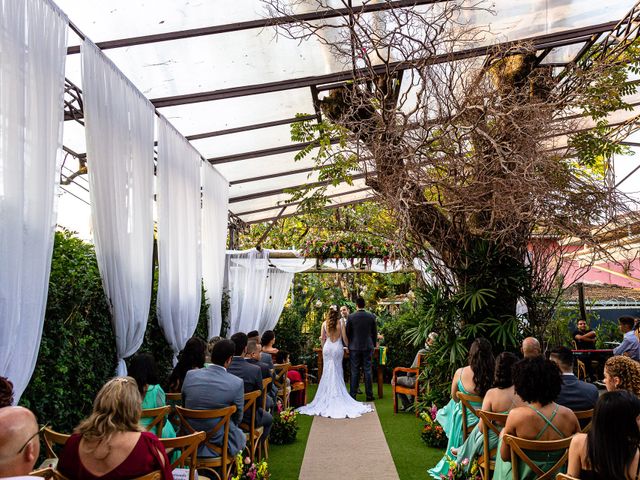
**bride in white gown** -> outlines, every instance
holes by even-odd
[[[356,401],[349,395],[344,381],[342,364],[344,353],[343,347],[348,345],[346,334],[345,322],[340,316],[336,306],[331,306],[327,319],[322,326],[323,359],[324,367],[323,372],[314,400],[309,404],[298,409],[302,414],[334,418],[355,418],[374,410],[370,405]]]

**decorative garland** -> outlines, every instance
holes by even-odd
[[[346,236],[330,240],[326,239],[312,238],[307,240],[301,249],[301,253],[308,258],[317,258],[322,260],[333,258],[342,258],[354,260],[360,258],[368,259],[375,258],[380,258],[386,261],[397,258],[397,252],[396,247],[392,244],[379,239],[374,238],[365,240]]]

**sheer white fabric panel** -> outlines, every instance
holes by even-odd
[[[298,273],[303,272],[315,267],[316,264],[315,259],[297,258],[270,258],[269,261],[273,265],[278,269],[284,272],[294,273]]]
[[[228,253],[228,283],[230,298],[230,307],[229,320],[230,326],[228,334],[231,335],[237,332],[242,332],[246,333],[259,328],[264,309],[267,286],[268,264],[267,252],[253,249],[242,252]]]
[[[379,273],[392,273],[403,269],[404,265],[402,261],[398,260],[390,261],[392,260],[387,260],[386,262],[382,259],[378,258],[370,259],[370,270]]]
[[[158,232],[158,256],[159,268],[157,302],[158,320],[163,332],[175,355],[182,349],[197,327],[201,300],[201,269],[200,230],[201,220],[200,197],[200,155],[177,130],[161,117],[158,122],[157,197]]]
[[[109,301],[115,334],[118,360],[117,375],[126,375],[125,358],[134,354],[142,343],[148,319],[152,278],[153,220],[152,214],[153,184],[154,109],[151,104],[102,53],[94,44],[87,40],[82,45],[81,49],[88,166],[95,248],[104,289]]]
[[[267,289],[265,297],[265,304],[260,324],[257,329],[261,334],[267,330],[273,330],[279,319],[288,296],[293,280],[295,274],[289,272],[283,271],[278,268],[268,268]]]
[[[38,355],[46,305],[56,214],[56,197],[60,164],[60,150],[62,142],[64,79],[67,41],[67,17],[48,0],[0,0],[0,223],[0,375],[9,377],[14,385],[14,402],[18,402],[32,375]]]
[[[207,163],[202,163],[201,169],[202,175],[202,274],[207,300],[209,306],[208,315],[208,334],[209,338],[220,334],[222,319],[221,309],[223,289],[227,233],[229,189],[228,181],[213,167]]]

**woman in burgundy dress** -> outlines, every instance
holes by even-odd
[[[141,412],[141,399],[135,380],[130,377],[116,377],[107,382],[97,394],[91,415],[82,421],[68,440],[63,451],[57,467],[58,471],[71,480],[126,480],[142,476],[155,471],[161,471],[163,480],[173,480],[172,469],[163,446],[154,434],[143,431],[139,424]]]

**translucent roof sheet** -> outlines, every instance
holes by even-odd
[[[317,40],[299,42],[275,36],[276,27],[263,25],[268,16],[263,2],[256,0],[235,0],[231,2],[214,2],[197,0],[56,0],[72,22],[95,42],[100,42],[214,27],[224,32],[180,39],[105,49],[106,53],[147,97],[156,101],[160,112],[185,136],[198,136],[191,141],[204,158],[213,160],[214,165],[231,183],[231,211],[250,222],[277,216],[289,195],[270,193],[317,180],[310,157],[295,163],[296,150],[291,147],[289,119],[300,113],[315,115],[312,86],[332,82],[327,76],[344,72],[348,67],[335,60]],[[562,32],[621,20],[634,4],[634,0],[496,0],[486,3],[494,12],[466,12],[465,20],[487,31],[479,46],[550,34],[559,34],[560,41],[544,59],[544,63],[560,65],[573,60],[589,36],[566,38]],[[358,200],[372,194],[359,179],[356,186],[343,185],[331,189],[333,203]],[[84,131],[80,124],[70,120],[65,124],[64,145],[78,153],[85,153]],[[67,78],[81,89],[80,54],[70,54],[67,59]],[[366,13],[371,22],[388,22],[388,12]],[[295,13],[313,12],[316,1],[300,5]],[[339,9],[344,6],[341,0],[324,0],[327,4]],[[440,4],[417,7],[425,11],[441,8]],[[79,45],[79,38],[72,32],[69,45]],[[409,76],[405,71],[402,87],[406,89]],[[285,210],[285,215],[295,212],[294,204]],[[336,26],[343,19],[325,20]],[[370,6],[382,2],[373,0],[365,3]],[[477,4],[477,0],[466,0],[467,5]]]

